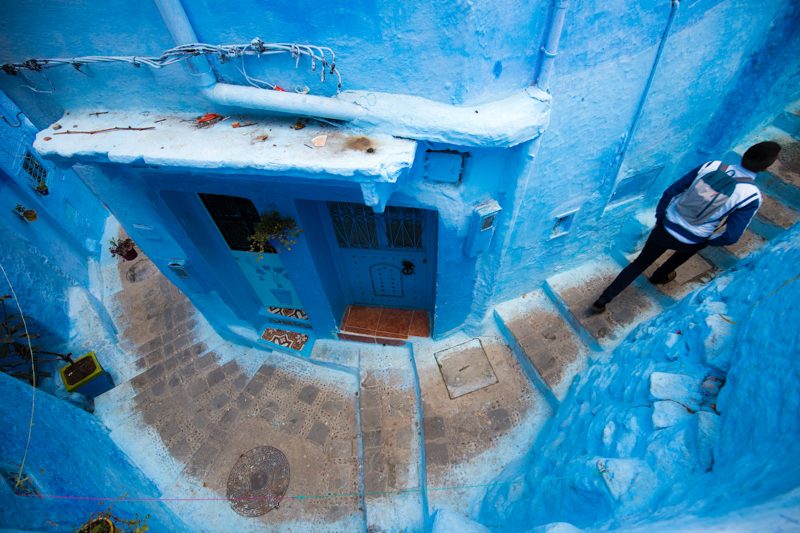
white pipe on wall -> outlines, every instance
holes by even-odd
[[[328,97],[269,90],[254,87],[221,83],[217,83],[202,92],[211,101],[220,105],[255,110],[269,111],[286,114],[325,118],[334,120],[351,121],[367,114],[365,108],[356,104]]]

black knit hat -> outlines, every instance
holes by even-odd
[[[776,161],[781,150],[780,144],[772,141],[764,141],[756,144],[747,149],[742,157],[742,166],[754,172],[760,172],[765,170]]]

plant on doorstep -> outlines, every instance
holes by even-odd
[[[278,243],[290,251],[300,234],[303,230],[298,228],[295,220],[291,217],[282,215],[276,211],[265,211],[261,215],[259,220],[255,227],[255,233],[250,237],[251,245],[251,250],[260,253],[275,253],[275,248],[274,243]]]
[[[36,186],[34,189],[36,192],[43,196],[45,196],[49,195],[49,189],[47,185],[44,181],[40,181]]]
[[[18,215],[22,219],[26,221],[31,222],[35,221],[38,217],[36,211],[33,209],[29,209],[21,204],[16,204],[14,209],[14,213]]]
[[[134,242],[129,238],[122,238],[118,239],[112,238],[110,241],[110,246],[109,250],[112,256],[119,256],[123,258],[123,260],[130,261],[134,259],[138,256],[138,252],[136,251]]]

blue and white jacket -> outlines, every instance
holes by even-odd
[[[712,246],[723,246],[734,243],[740,238],[761,205],[762,198],[759,190],[755,183],[738,183],[729,200],[713,214],[707,223],[697,226],[690,224],[678,213],[675,205],[674,198],[689,188],[696,179],[719,168],[721,161],[711,161],[694,169],[674,183],[665,191],[656,209],[656,219],[664,225],[667,231],[678,240],[685,243],[705,243]],[[734,170],[734,177],[755,179],[757,174],[738,165],[729,165],[729,170]],[[719,227],[726,212],[728,212],[726,228],[723,233],[713,238],[708,239]]]

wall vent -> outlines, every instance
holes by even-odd
[[[444,183],[460,184],[463,178],[464,171],[466,160],[469,156],[469,153],[452,150],[427,150],[425,155],[424,176],[426,180]]]
[[[28,175],[34,186],[46,185],[46,179],[48,174],[47,170],[31,152],[27,150],[22,164],[22,168]]]
[[[568,233],[573,223],[577,210],[571,212],[565,213],[556,217],[554,225],[551,234],[551,238],[562,236]]]

